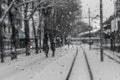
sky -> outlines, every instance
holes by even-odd
[[[93,17],[97,17],[95,16],[100,14],[100,0],[80,0],[82,3],[82,13],[83,21],[87,23],[89,22],[88,15],[88,8],[90,8],[91,16],[92,17],[91,20],[91,26],[93,27],[93,31],[96,31],[100,29],[100,19],[99,18],[95,18]],[[104,21],[111,16],[114,12],[114,1],[116,0],[103,0],[103,19]],[[92,19],[93,18],[95,19]]]
[[[83,12],[82,13],[84,17],[88,17],[88,8],[90,8],[91,12],[91,16],[94,17],[99,14],[99,4],[100,0],[81,0],[82,4],[82,10]],[[103,0],[103,14],[104,20],[109,17],[109,16],[113,14],[114,10],[114,0]]]

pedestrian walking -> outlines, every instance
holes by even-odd
[[[48,34],[46,34],[48,33],[44,34],[44,39],[43,46],[43,50],[45,53],[47,59],[48,56],[49,49],[48,40]]]
[[[51,44],[52,56],[53,58],[55,55],[55,42],[52,42]]]

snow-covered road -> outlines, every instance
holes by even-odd
[[[49,58],[45,58],[45,57],[44,53],[35,54],[33,50],[32,54],[30,56],[20,55],[19,55],[17,60],[10,61],[10,58],[7,58],[5,63],[2,64],[1,62],[0,67],[0,80],[94,80],[120,80],[120,64],[117,63],[106,56],[104,56],[104,62],[100,62],[100,56],[99,51],[97,51],[93,49],[89,50],[89,45],[85,44],[87,45],[81,45],[81,47],[77,45],[69,46],[71,47],[66,46],[57,49],[55,57],[51,57],[52,55],[50,50],[49,54]],[[68,74],[70,71],[73,60],[75,60],[75,62],[70,75],[69,79],[67,79]],[[76,51],[78,47],[78,53]],[[76,54],[77,53],[77,57],[75,59]],[[89,68],[88,66],[89,63]],[[91,76],[92,73],[92,78]]]
[[[69,80],[90,80],[90,78],[87,65],[84,55],[82,48],[79,48],[78,50],[78,54],[76,59],[75,64],[74,66]]]

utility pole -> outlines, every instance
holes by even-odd
[[[101,27],[100,32],[100,44],[101,42],[100,49],[100,55],[101,61],[102,63],[104,59],[103,56],[103,7],[102,0],[100,0],[100,29]]]
[[[90,20],[91,15],[90,8],[88,8],[88,13],[89,25],[89,34],[91,33],[91,18]],[[91,49],[91,35],[89,35],[89,44],[89,49]]]
[[[117,35],[118,45],[118,54],[120,51],[120,37],[119,39],[120,30],[119,25],[120,27],[119,23],[117,26],[116,24],[118,20],[117,21],[116,19],[119,19],[117,17],[119,16],[120,10],[119,12],[120,9],[119,4],[120,6],[120,1],[118,1],[114,0],[114,12],[115,16],[113,17],[115,17],[115,26],[117,27],[118,31]]]
[[[116,39],[115,35],[116,31],[115,32],[116,26],[116,21],[117,23],[116,16],[116,0],[114,0],[114,25],[115,23],[114,28],[115,26],[114,31],[112,38],[113,40],[113,54],[115,50],[115,43],[116,43],[115,39]]]

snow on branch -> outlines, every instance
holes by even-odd
[[[7,9],[5,13],[0,20],[1,23],[5,18],[7,14],[12,7],[16,0],[13,0],[10,5]]]

